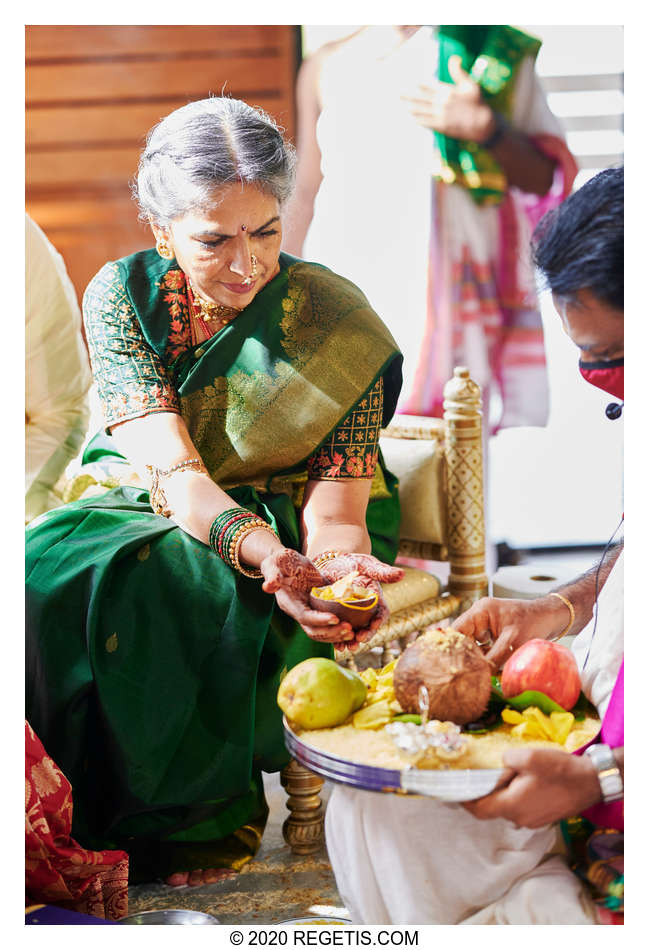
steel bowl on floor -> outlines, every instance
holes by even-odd
[[[186,909],[159,909],[139,912],[126,916],[118,922],[125,924],[132,924],[136,925],[151,924],[166,925],[170,924],[179,925],[212,925],[219,924],[218,920],[210,914]]]

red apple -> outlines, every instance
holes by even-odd
[[[515,696],[527,690],[534,690],[542,692],[565,709],[570,710],[576,703],[581,690],[581,682],[578,668],[572,652],[567,648],[557,643],[535,638],[527,642],[515,651],[505,664],[501,676],[501,686],[503,695],[507,698]]]

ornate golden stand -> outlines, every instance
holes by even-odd
[[[444,386],[444,412],[448,510],[447,534],[450,569],[448,585],[450,592],[461,598],[461,612],[488,592],[488,581],[485,571],[485,535],[482,449],[483,445],[481,388],[470,378],[468,369],[456,366],[453,378]]]
[[[324,818],[323,807],[319,795],[325,780],[293,760],[281,771],[281,783],[288,795],[286,803],[290,813],[283,825],[283,836],[293,853],[304,855],[313,853],[322,846],[324,839]]]

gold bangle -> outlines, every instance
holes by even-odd
[[[263,577],[261,570],[255,568],[251,570],[243,567],[239,558],[239,553],[242,542],[246,536],[256,530],[264,530],[270,532],[274,537],[278,537],[276,533],[268,524],[264,522],[246,526],[241,532],[236,541],[234,547],[230,549],[232,562],[237,570],[244,576],[258,579]]]
[[[244,520],[242,518],[242,524],[235,529],[228,543],[228,552],[232,554],[239,549],[239,539],[252,530],[263,528],[269,528],[272,532],[272,528],[262,519],[255,516],[254,519],[249,517]]]
[[[263,577],[263,573],[257,568],[250,570],[242,566],[239,557],[240,548],[243,541],[246,536],[256,530],[264,530],[270,533],[277,538],[278,536],[272,527],[261,519],[258,522],[248,523],[239,529],[236,533],[231,542],[229,551],[231,561],[237,570],[244,576],[258,579]]]
[[[573,626],[575,619],[575,612],[572,603],[563,595],[557,592],[552,592],[549,596],[554,596],[561,600],[561,601],[568,609],[570,613],[570,620],[567,626],[554,640],[557,641],[563,638]]]
[[[240,570],[240,565],[238,559],[238,545],[239,539],[243,537],[247,528],[251,527],[250,521],[246,519],[244,523],[235,530],[229,542],[227,550],[227,560],[235,569]],[[255,522],[253,526],[258,527],[258,526]]]

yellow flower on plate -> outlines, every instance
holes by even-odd
[[[393,714],[389,707],[387,699],[379,702],[363,707],[355,713],[352,718],[353,726],[358,729],[377,729],[391,721]]]
[[[550,719],[555,731],[555,740],[561,744],[565,744],[566,740],[572,729],[575,722],[575,716],[570,712],[565,712],[553,711],[550,715]]]
[[[377,683],[378,677],[376,670],[372,668],[367,668],[359,673],[359,675],[364,682],[365,682],[369,689],[373,689]]]
[[[504,722],[513,725],[512,735],[522,738],[535,738],[548,739],[559,744],[564,744],[575,722],[573,713],[554,711],[548,716],[537,707],[532,706],[525,709],[522,713],[510,708],[503,709],[501,715]]]
[[[391,701],[395,699],[394,690],[392,686],[379,686],[379,687],[369,692],[366,700],[366,704],[371,704],[385,700]]]

